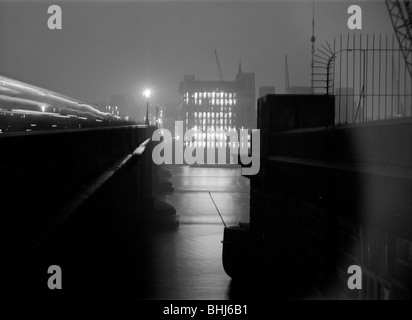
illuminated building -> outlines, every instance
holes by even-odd
[[[255,104],[255,77],[254,73],[243,73],[239,64],[239,70],[234,81],[212,81],[196,80],[194,75],[185,75],[183,80],[180,84],[179,90],[180,100],[179,119],[184,121],[184,130],[195,128],[203,131],[212,130],[212,131],[223,130],[228,131],[242,128],[255,128],[256,111]]]
[[[95,106],[100,110],[107,113],[118,116],[122,118],[136,121],[142,118],[141,114],[141,110],[137,107],[136,103],[132,96],[128,94],[112,94],[111,97],[110,102],[103,102],[95,103]]]
[[[183,80],[180,84],[179,91],[180,97],[179,120],[183,121],[183,128],[184,132],[190,129],[195,129],[194,142],[194,147],[230,147],[230,140],[226,133],[234,133],[235,130],[239,136],[239,129],[251,129],[256,128],[255,85],[255,77],[254,73],[243,73],[239,63],[239,69],[234,81],[214,81],[196,80],[194,75],[185,75]],[[189,142],[185,142],[186,147]]]

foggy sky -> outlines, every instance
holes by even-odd
[[[241,59],[243,71],[256,73],[256,90],[263,85],[275,86],[277,92],[284,92],[284,55],[288,54],[290,81],[292,85],[310,86],[310,42],[312,19],[312,1],[208,1],[204,0],[190,1],[35,1],[0,1],[0,74],[53,90],[90,103],[110,100],[110,94],[123,93],[133,94],[143,104],[141,93],[147,85],[155,91],[151,102],[173,109],[177,108],[179,83],[185,73],[191,73],[203,80],[218,80],[218,73],[214,55],[214,48],[218,53],[225,80],[233,80]],[[383,0],[367,1],[315,1],[315,32],[317,43],[333,42],[333,38],[350,33],[393,34],[392,26]],[[352,4],[360,5],[363,12],[363,30],[352,31],[347,28],[347,7]],[[63,15],[63,30],[49,30],[47,26],[47,8],[53,4],[61,5]]]

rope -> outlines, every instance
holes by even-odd
[[[213,198],[210,192],[208,192],[213,203],[224,225],[226,229],[226,227],[227,227],[224,220],[223,219],[223,218]]]

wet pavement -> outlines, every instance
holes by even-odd
[[[151,298],[156,299],[230,299],[231,278],[225,274],[222,264],[222,243],[224,226],[223,221],[228,225],[236,224],[249,221],[249,180],[241,176],[239,168],[209,168],[176,166],[170,167],[172,175],[170,179],[175,187],[175,191],[166,196],[166,201],[175,207],[180,219],[180,224],[176,229],[157,234],[156,238],[157,264],[156,290]]]
[[[239,168],[207,168],[180,166],[170,167],[172,175],[171,180],[175,188],[174,192],[163,195],[164,200],[174,206],[180,218],[179,226],[152,225],[142,218],[140,213],[133,214],[121,209],[99,208],[92,211],[88,206],[72,217],[63,225],[34,253],[18,263],[22,269],[16,274],[22,274],[21,286],[10,284],[10,290],[3,290],[4,296],[68,299],[96,299],[183,300],[217,300],[239,298],[247,298],[247,292],[235,285],[223,269],[222,260],[223,221],[228,225],[237,225],[240,221],[249,222],[249,180],[241,176]],[[46,271],[49,265],[59,265],[64,273],[64,290],[49,290],[46,285],[49,276]],[[14,273],[16,263],[11,263]]]

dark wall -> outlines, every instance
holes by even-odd
[[[365,299],[409,299],[411,295],[412,270],[411,265],[412,234],[411,201],[409,196],[412,192],[412,153],[410,141],[412,123],[407,119],[402,121],[380,122],[342,127],[319,127],[319,122],[306,117],[304,110],[294,107],[277,110],[276,103],[285,97],[273,98],[260,103],[259,116],[261,128],[261,172],[251,180],[251,230],[264,249],[262,261],[268,271],[280,270],[284,277],[291,279],[291,286],[305,297]],[[350,275],[347,271],[350,265],[360,265],[363,273],[363,290],[348,290],[347,282]],[[301,123],[311,123],[318,128],[299,129]]]

